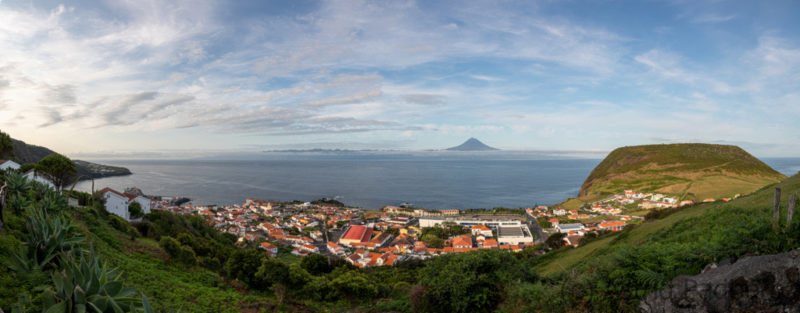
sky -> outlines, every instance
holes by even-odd
[[[739,145],[758,157],[800,157],[800,1],[476,1],[214,1],[210,0],[170,1],[0,1],[0,129],[16,138],[73,156],[167,154],[185,156],[211,152],[255,152],[264,150],[317,148],[419,150],[452,147],[472,136],[500,149],[608,151],[620,146],[683,142],[700,142]]]

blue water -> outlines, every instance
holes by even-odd
[[[282,201],[300,200],[308,201],[324,197],[335,198],[347,204],[375,210],[386,205],[398,205],[404,202],[431,209],[513,207],[528,207],[538,204],[554,204],[577,195],[581,184],[601,159],[581,159],[533,160],[481,158],[447,159],[414,156],[300,157],[288,155],[277,159],[263,160],[129,160],[94,160],[100,163],[127,167],[135,174],[127,176],[106,178],[95,180],[95,190],[108,186],[120,190],[130,186],[137,186],[149,195],[182,196],[191,198],[194,204],[228,204],[241,203],[248,197],[265,200]],[[800,171],[800,158],[763,160],[782,173],[790,175]],[[77,190],[91,191],[91,182],[78,183]]]

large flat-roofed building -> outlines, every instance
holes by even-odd
[[[467,216],[441,217],[419,217],[419,223],[420,227],[433,227],[440,226],[446,222],[452,222],[463,226],[484,225],[494,228],[503,227],[521,226],[523,224],[521,216],[505,215],[506,216],[484,215],[469,215]]]
[[[521,226],[505,227],[498,227],[498,241],[501,245],[505,244],[512,245],[516,245],[526,243],[533,243],[533,237],[527,225],[519,225]]]
[[[353,243],[364,242],[369,242],[371,238],[372,233],[372,229],[361,225],[351,225],[348,229],[342,236],[339,240],[339,244],[349,245]]]

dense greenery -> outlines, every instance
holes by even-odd
[[[9,210],[3,210],[3,218],[9,221],[0,234],[0,262],[4,265],[0,270],[0,308],[4,307],[16,312],[128,312],[151,311],[150,306],[135,289],[123,287],[124,283],[119,277],[117,271],[106,266],[105,261],[85,245],[86,238],[75,224],[66,201],[53,190],[37,183],[28,181],[18,173],[4,173],[2,180],[9,183]]]

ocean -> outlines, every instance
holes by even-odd
[[[431,209],[452,209],[509,207],[513,208],[555,204],[576,196],[584,180],[601,159],[527,159],[484,156],[457,158],[435,156],[397,155],[314,156],[286,154],[262,160],[91,160],[98,163],[126,167],[132,171],[133,175],[95,179],[95,190],[109,187],[119,190],[132,186],[142,189],[147,195],[182,196],[190,198],[195,205],[213,204],[222,205],[241,203],[248,197],[273,201],[309,201],[322,198],[334,198],[349,205],[372,209],[405,203]],[[800,158],[762,159],[776,170],[790,176],[800,170]],[[91,181],[83,181],[76,186],[76,190],[91,191]]]

